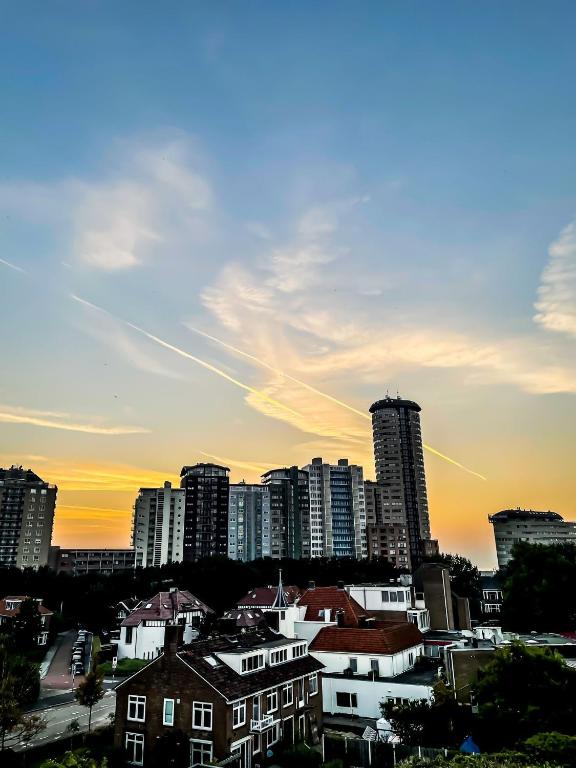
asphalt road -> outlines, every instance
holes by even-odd
[[[35,714],[41,714],[46,721],[48,727],[27,744],[23,743],[12,737],[6,739],[6,747],[10,747],[16,751],[21,751],[26,748],[44,745],[71,736],[67,726],[76,719],[80,726],[79,734],[86,733],[88,729],[88,709],[75,702],[71,702],[51,707]],[[92,729],[109,724],[109,715],[115,712],[116,695],[114,691],[108,690],[101,701],[92,708]]]

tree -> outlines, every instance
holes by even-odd
[[[71,748],[73,745],[74,737],[80,730],[80,724],[78,720],[74,719],[68,724],[67,729],[70,735],[70,740]]]
[[[522,755],[495,754],[497,755],[475,755],[471,756],[459,755],[451,758],[440,756],[435,758],[413,757],[398,763],[398,768],[559,768],[551,763],[528,760]]]
[[[103,675],[97,670],[93,670],[87,675],[85,679],[78,687],[76,691],[76,698],[81,705],[88,707],[89,713],[88,731],[90,734],[91,728],[92,708],[96,703],[102,699],[104,695],[103,682]]]
[[[479,727],[478,740],[484,751],[511,747],[536,734],[547,731],[557,731],[569,735],[576,734],[576,671],[566,665],[563,657],[547,648],[528,647],[518,641],[510,646],[496,650],[493,660],[479,673],[474,693],[479,709]]]
[[[16,646],[21,652],[27,652],[37,648],[38,644],[37,639],[40,634],[42,629],[41,620],[41,615],[36,601],[30,598],[21,603],[17,614],[13,620],[13,633]]]
[[[4,752],[6,738],[19,735],[25,738],[30,734],[30,739],[42,725],[41,719],[24,716],[22,708],[36,700],[39,688],[39,673],[37,665],[33,664],[13,651],[14,644],[12,639],[4,636],[0,641],[0,750]]]
[[[99,760],[91,756],[89,752],[84,751],[73,752],[69,751],[59,758],[52,758],[44,761],[39,768],[107,768],[107,761],[106,756]]]
[[[446,553],[429,558],[429,562],[438,562],[446,565],[449,569],[452,588],[457,595],[461,597],[467,597],[473,602],[479,600],[481,596],[480,575],[478,568],[469,560],[463,556]]]
[[[572,766],[576,765],[576,736],[569,736],[556,732],[549,732],[545,733],[540,733],[527,739],[523,744],[523,748],[533,759],[544,761],[548,760],[563,766]]]
[[[507,629],[518,632],[527,631],[573,631],[576,626],[576,595],[573,586],[576,581],[576,547],[572,544],[540,545],[518,542],[513,549],[513,558],[507,568],[501,617],[503,626]]]

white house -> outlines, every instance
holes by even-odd
[[[372,584],[347,585],[346,590],[350,596],[354,600],[364,608],[374,614],[381,614],[383,618],[414,623],[423,632],[427,632],[430,628],[430,615],[425,605],[422,595],[417,596],[412,585],[412,577],[408,575],[403,575],[396,581]]]
[[[437,675],[435,669],[418,670],[414,668],[417,659],[424,654],[423,635],[413,623],[386,624],[379,621],[374,628],[346,628],[335,626],[328,626],[320,630],[310,645],[309,652],[326,666],[323,672],[323,708],[325,713],[353,715],[378,719],[381,715],[380,704],[388,699],[398,702],[431,698],[433,685]]]
[[[188,643],[198,635],[198,630],[207,615],[214,612],[188,591],[173,588],[168,592],[160,592],[149,600],[143,602],[121,622],[117,656],[119,660],[125,658],[154,659],[162,652],[166,625],[175,623],[184,626],[184,642]]]

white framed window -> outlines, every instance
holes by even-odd
[[[171,698],[165,698],[163,705],[163,725],[168,726],[174,726],[174,710],[175,700]]]
[[[143,765],[144,751],[144,735],[139,733],[131,733],[127,732],[125,736],[125,740],[126,758],[128,763],[139,766]]]
[[[293,704],[293,684],[289,683],[282,687],[282,706],[287,707]]]
[[[309,691],[309,695],[314,695],[318,693],[318,677],[317,673],[313,673],[315,674],[309,676],[308,681]]]
[[[246,700],[242,700],[233,704],[233,728],[238,728],[246,723]]]
[[[298,658],[303,657],[306,653],[306,643],[303,643],[293,647],[293,658]]]
[[[190,744],[191,754],[191,766],[210,763],[213,756],[213,747],[212,742],[200,740],[191,740]]]
[[[129,695],[128,700],[128,714],[127,718],[129,721],[144,722],[145,720],[146,696],[134,695]]]
[[[266,740],[266,746],[269,747],[279,741],[280,736],[279,727],[278,723],[265,732]]]
[[[252,738],[253,740],[253,754],[258,754],[261,750],[261,735],[259,734],[253,734]]]
[[[271,652],[270,655],[270,666],[272,666],[286,662],[288,659],[288,648],[284,648],[279,650]]]
[[[197,702],[193,702],[192,721],[192,727],[196,729],[205,730],[212,730],[213,711],[213,707],[212,703],[202,702]]]
[[[277,711],[278,707],[278,694],[276,690],[266,693],[266,707],[267,713],[271,713]]]

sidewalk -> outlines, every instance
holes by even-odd
[[[43,698],[50,695],[50,692],[60,692],[72,689],[72,678],[70,668],[70,663],[72,647],[76,638],[77,634],[73,629],[59,636],[60,641],[51,659],[47,669],[41,682],[41,690],[40,697]],[[75,684],[83,679],[84,678],[76,678]]]
[[[53,659],[63,640],[66,637],[67,633],[65,632],[59,634],[55,640],[53,645],[47,652],[45,657],[40,666],[40,680],[44,679],[48,671]]]

